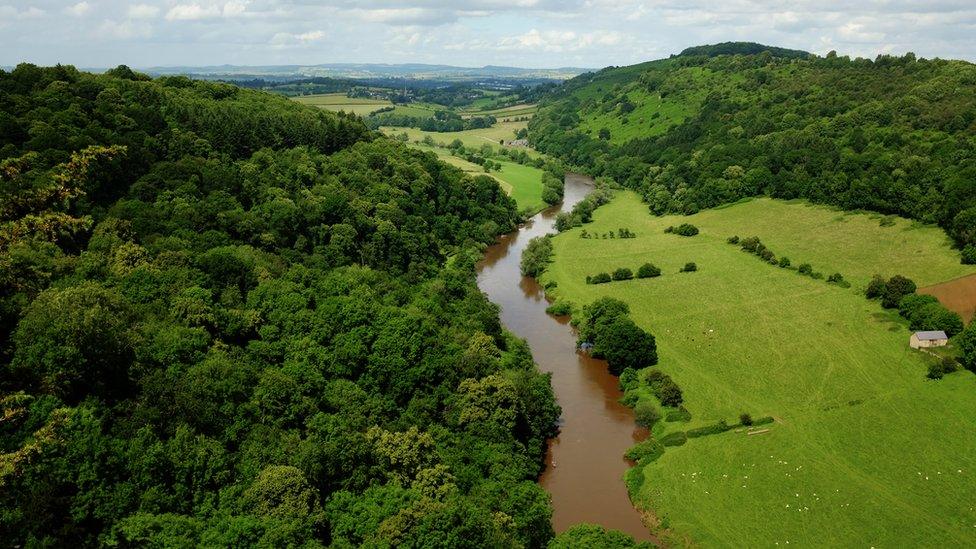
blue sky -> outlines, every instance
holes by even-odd
[[[68,63],[84,67],[106,67],[124,63],[133,66],[236,64],[245,65],[347,62],[415,62],[478,66],[487,64],[536,67],[624,65],[659,58],[692,45],[733,40],[747,40],[823,53],[833,49],[845,55],[872,57],[880,53],[914,52],[920,56],[976,60],[976,0],[871,0],[849,1],[687,0],[683,2],[642,0],[335,0],[142,0],[135,2],[114,0],[0,0],[0,66],[26,61],[42,64]]]

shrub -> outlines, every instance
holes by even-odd
[[[683,406],[679,406],[678,409],[669,411],[665,417],[665,421],[670,422],[687,422],[691,420],[691,415],[689,411],[685,408]]]
[[[843,274],[839,273],[834,273],[830,275],[829,275],[827,279],[827,281],[831,283],[835,283],[839,284],[844,282]]]
[[[674,226],[668,226],[664,231],[665,234],[670,234],[674,232],[675,228]]]
[[[976,246],[970,245],[964,248],[961,253],[961,262],[964,264],[970,264],[968,265],[976,264]]]
[[[552,252],[552,243],[550,238],[544,236],[534,238],[529,242],[522,255],[520,263],[521,272],[524,276],[537,277],[542,274],[550,260]]]
[[[637,274],[637,278],[648,278],[657,277],[661,275],[661,269],[650,263],[645,263],[638,268]]]
[[[809,276],[812,275],[813,271],[812,266],[808,263],[804,263],[798,266],[798,273]]]
[[[649,429],[653,427],[653,425],[661,419],[661,414],[653,404],[647,401],[643,401],[638,403],[634,409],[636,423],[640,426]]]
[[[677,407],[681,405],[683,401],[683,395],[681,389],[673,380],[670,376],[658,370],[652,370],[647,373],[645,378],[652,392],[664,406],[673,407]]]
[[[885,285],[885,289],[882,295],[882,306],[886,308],[893,308],[897,307],[903,297],[916,291],[916,285],[912,280],[900,275],[895,275],[889,279]]]
[[[968,370],[976,371],[976,322],[971,322],[961,333],[956,342],[962,354],[961,362]]]
[[[768,262],[775,263],[775,256],[773,252],[767,248],[765,248],[757,254],[760,258]]]
[[[626,368],[640,368],[653,365],[657,363],[656,343],[654,337],[640,328],[625,316],[618,316],[608,323],[597,326],[594,339],[593,356],[606,358],[610,372],[614,375],[619,375]]]
[[[865,294],[868,299],[875,299],[880,297],[884,294],[886,285],[885,280],[881,276],[876,274],[869,283],[865,291]]]
[[[618,381],[618,387],[623,393],[636,387],[639,381],[637,371],[632,368],[626,368],[620,375]]]
[[[737,235],[733,235],[735,236],[732,236],[727,239],[727,243],[734,245],[740,243],[740,239]]]
[[[742,413],[739,417],[741,425],[746,426],[750,426],[753,424],[753,420],[750,414],[746,413]]]
[[[672,232],[679,235],[689,237],[697,235],[699,233],[699,229],[695,226],[687,223],[684,223],[674,228],[673,228]]]
[[[660,457],[664,453],[665,449],[663,445],[650,436],[648,439],[637,444],[629,449],[625,454],[625,458],[631,461],[644,464],[652,462]]]
[[[612,278],[616,281],[629,280],[633,278],[633,273],[630,268],[622,267],[617,269],[613,273]]]
[[[676,431],[663,436],[660,440],[661,444],[666,447],[680,446],[686,443],[688,439],[687,434],[683,431]]]
[[[572,312],[572,303],[568,301],[559,300],[547,307],[546,312],[551,315],[560,316],[570,315]]]
[[[698,270],[697,267],[696,263],[692,262],[688,262],[681,268],[679,272],[694,272]]]
[[[782,268],[786,268],[790,267],[791,263],[790,259],[784,256],[779,259],[778,266]]]
[[[607,273],[598,273],[597,275],[593,275],[590,279],[589,284],[598,284],[607,283],[611,281],[612,279],[611,275]]]
[[[741,249],[750,253],[756,253],[761,243],[758,237],[752,236],[754,237],[749,237],[741,241]]]
[[[929,364],[927,376],[930,379],[941,379],[944,375],[958,371],[958,364],[953,358],[947,357],[943,357],[942,359],[936,362]]]

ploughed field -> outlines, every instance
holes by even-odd
[[[596,211],[593,222],[554,237],[554,260],[542,280],[557,283],[554,294],[579,306],[605,295],[628,302],[633,320],[656,336],[662,369],[681,386],[691,421],[659,422],[654,429],[655,438],[724,421],[735,425],[740,413],[776,418],[754,435],[740,429],[691,439],[631,471],[630,482],[634,503],[655,513],[672,539],[710,546],[755,547],[776,546],[976,546],[976,377],[964,370],[934,382],[925,378],[927,355],[908,349],[909,329],[900,318],[862,295],[872,274],[903,274],[926,286],[974,273],[974,268],[961,265],[942,230],[875,215],[846,213],[805,203],[758,199],[685,217],[653,217],[637,196],[627,191]],[[725,241],[731,235],[757,236],[778,256],[789,256],[794,266],[807,262],[824,275],[840,272],[853,286],[846,288],[775,267]],[[663,270],[662,277],[587,285],[585,277],[625,266],[635,270],[649,261]],[[688,222],[701,229],[694,238],[664,233],[665,227]],[[621,228],[637,233],[630,239],[580,238],[580,232],[603,234]],[[653,400],[643,380],[635,394]],[[678,273],[687,262],[696,262],[697,272]]]

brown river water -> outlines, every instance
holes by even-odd
[[[559,436],[550,440],[546,469],[539,482],[552,496],[554,529],[559,533],[580,522],[587,522],[623,531],[640,540],[650,540],[651,536],[630,501],[622,477],[629,465],[623,456],[627,449],[647,436],[647,432],[636,427],[632,410],[617,402],[621,395],[616,378],[609,374],[605,361],[593,359],[577,351],[575,334],[567,317],[552,317],[545,312],[548,305],[542,288],[534,279],[521,276],[519,268],[521,254],[530,239],[552,232],[556,215],[564,209],[568,211],[592,189],[592,180],[581,175],[567,174],[563,204],[543,211],[517,230],[501,237],[497,243],[486,250],[483,260],[478,265],[478,285],[491,301],[501,307],[501,320],[506,328],[529,343],[535,360],[542,371],[552,373],[552,387],[562,409]]]

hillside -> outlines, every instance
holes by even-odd
[[[679,56],[629,67],[611,68],[570,79],[545,101],[529,126],[530,140],[539,151],[560,158],[593,175],[605,175],[640,193],[653,212],[691,213],[748,196],[765,195],[781,198],[804,198],[850,210],[865,209],[939,224],[946,229],[970,261],[976,261],[976,66],[968,62],[880,56],[874,61],[836,56],[806,57],[778,50],[746,55],[724,55],[730,47],[720,45],[688,50]],[[730,48],[751,52],[747,45]]]
[[[955,372],[937,381],[926,378],[926,367],[938,359],[908,347],[908,322],[863,295],[872,273],[903,273],[927,284],[976,272],[976,267],[961,265],[941,229],[897,219],[881,224],[877,215],[847,213],[798,201],[754,200],[683,216],[652,216],[635,193],[623,192],[593,213],[593,221],[553,237],[553,261],[540,280],[561,303],[574,303],[573,319],[583,325],[581,308],[606,297],[621,300],[629,309],[632,320],[655,336],[658,365],[620,374],[620,383],[640,419],[645,406],[657,411],[651,446],[628,475],[628,488],[637,507],[650,510],[666,528],[662,536],[704,547],[817,546],[844,547],[926,546],[968,547],[976,543],[972,502],[976,494],[976,439],[970,436],[976,400],[976,377],[969,371]],[[841,272],[851,286],[832,284],[762,260],[726,242],[731,235],[757,235],[779,255],[824,273]],[[661,268],[660,276],[587,285],[587,277],[625,267],[635,271],[646,262]],[[670,375],[680,388],[683,415],[652,396],[651,375]],[[667,226],[692,222],[701,232],[692,238],[666,232]],[[738,425],[742,413],[771,418],[761,426]],[[605,238],[623,227],[632,232],[632,238]],[[696,263],[696,272],[678,272],[688,261]]]
[[[543,547],[553,535],[548,495],[535,482],[559,413],[547,377],[538,372],[524,343],[503,331],[495,308],[474,285],[476,250],[516,224],[516,203],[488,176],[471,177],[428,154],[368,131],[359,118],[300,105],[283,97],[179,77],[149,78],[121,66],[103,75],[24,64],[0,76],[0,538],[9,546],[285,547],[360,546]]]

